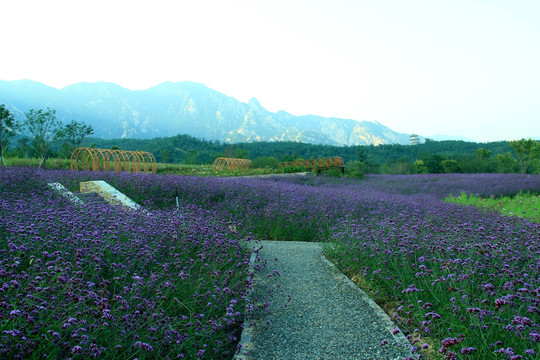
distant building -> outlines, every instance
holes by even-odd
[[[409,145],[418,145],[419,143],[419,136],[415,134],[411,134],[410,137],[409,141]]]

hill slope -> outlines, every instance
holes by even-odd
[[[0,81],[0,103],[5,103],[18,119],[24,119],[24,113],[32,108],[38,109],[49,106],[57,110],[58,117],[66,123],[73,119],[93,125],[96,136],[106,138],[149,138],[185,134],[200,138],[232,143],[260,141],[291,141],[318,144],[337,145],[408,144],[409,135],[397,133],[375,121],[358,121],[350,119],[328,118],[312,115],[296,116],[283,111],[273,113],[267,110],[254,98],[246,104],[195,82],[164,83],[145,90],[132,91],[111,83],[80,83],[57,89],[29,80],[15,81]]]

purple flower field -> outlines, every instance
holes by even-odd
[[[333,222],[328,229],[327,240],[335,246],[327,246],[327,256],[344,272],[374,290],[376,299],[391,309],[395,319],[414,345],[446,359],[536,359],[540,350],[540,225],[520,218],[511,218],[469,207],[462,207],[440,201],[450,193],[458,194],[462,191],[486,196],[512,195],[521,191],[540,191],[540,176],[523,175],[482,174],[470,175],[371,176],[356,184],[329,184],[320,179],[285,179],[291,186],[296,181],[307,184],[306,195],[316,193],[318,198],[308,202],[314,213],[321,208]]]
[[[394,307],[395,319],[417,348],[430,350],[442,358],[501,359],[535,359],[540,352],[540,224],[443,202],[448,194],[511,195],[521,191],[540,191],[540,176],[515,174],[372,176],[360,181],[347,181],[311,176],[248,178],[199,178],[168,175],[73,172],[10,168],[0,170],[0,318],[2,325],[0,352],[6,358],[27,357],[46,353],[52,358],[100,356],[106,358],[173,358],[182,353],[185,358],[230,358],[251,283],[247,265],[252,239],[322,241],[334,244],[327,247],[327,256],[350,277],[360,278],[378,292],[376,296]],[[103,179],[149,210],[148,216],[108,206],[77,208],[47,191],[46,182],[57,181],[76,191],[80,180]],[[174,215],[176,192],[180,198],[180,212]]]
[[[181,215],[166,211],[134,212],[106,204],[90,205],[79,208],[50,192],[45,183],[52,181],[75,184],[75,178],[85,174],[55,171],[40,171],[24,168],[7,168],[0,171],[0,359],[18,358],[83,359],[91,357],[128,359],[195,358],[229,359],[234,352],[246,305],[246,294],[251,285],[251,275],[247,272],[250,254],[245,240],[241,240],[215,212],[192,205],[183,206]]]

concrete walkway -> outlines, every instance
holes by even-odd
[[[242,349],[235,355],[235,360],[301,360],[374,359],[378,360],[391,359],[403,359],[410,356],[410,344],[401,332],[393,335],[392,330],[396,328],[386,314],[363,292],[322,255],[322,245],[317,243],[262,241],[261,256],[269,261],[266,271],[260,272],[255,279],[253,298],[258,298],[262,301],[269,288],[273,290],[273,297],[268,312],[260,311],[247,321],[241,339]]]

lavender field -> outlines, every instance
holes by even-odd
[[[78,181],[96,175],[55,171],[39,171],[27,168],[7,168],[0,171],[0,359],[46,358],[53,359],[86,359],[92,357],[112,359],[200,358],[227,359],[234,353],[246,306],[246,294],[251,285],[251,275],[248,271],[250,251],[246,240],[241,240],[218,213],[192,205],[182,206],[181,214],[157,209],[147,212],[135,212],[104,204],[89,205],[78,208],[50,191],[45,183],[55,181],[70,184],[74,191]],[[135,178],[120,176],[118,181],[128,183]]]
[[[423,353],[442,358],[501,359],[535,359],[540,352],[540,225],[520,218],[513,218],[441,201],[450,194],[513,195],[521,190],[540,191],[540,175],[501,174],[459,175],[369,176],[358,182],[311,176],[248,178],[201,178],[180,176],[52,171],[10,168],[0,170],[0,318],[2,326],[0,353],[7,358],[37,358],[45,353],[50,358],[175,358],[214,359],[232,357],[252,278],[247,265],[254,239],[317,241],[328,242],[327,256],[350,277],[374,291],[374,296],[392,313],[399,326]],[[49,192],[44,184],[55,180],[76,191],[79,180],[104,179],[150,211],[147,215],[106,206],[77,208]],[[174,213],[176,192],[180,199],[180,212]]]

